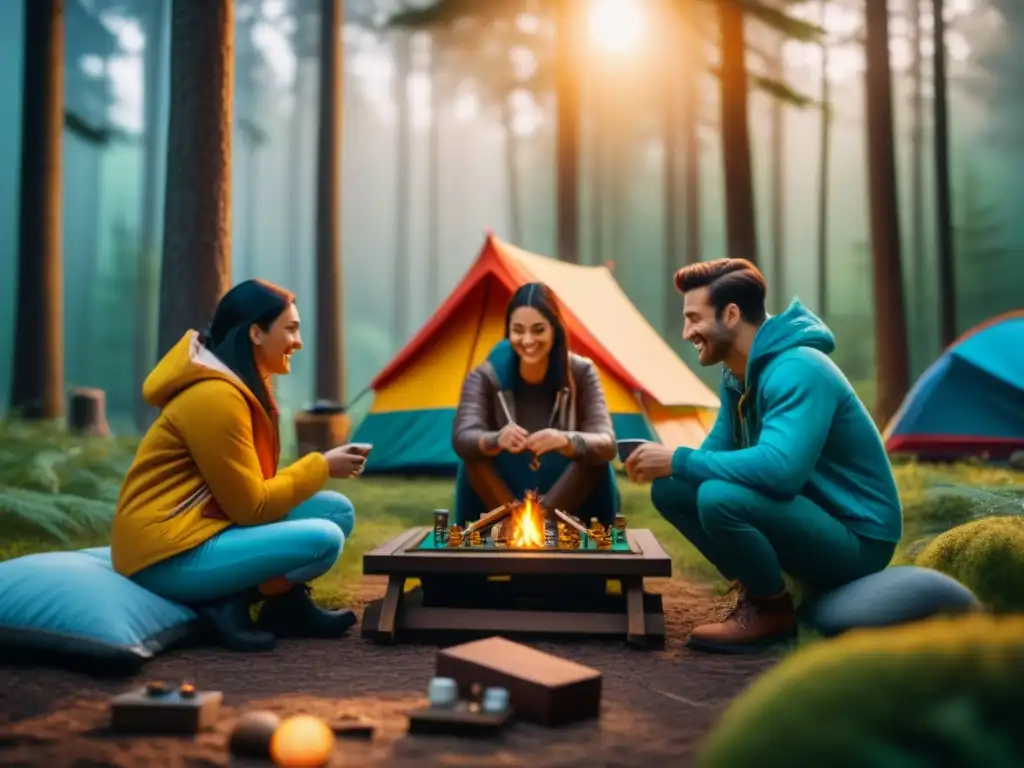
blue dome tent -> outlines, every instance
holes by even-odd
[[[1015,451],[1024,449],[1024,309],[989,319],[963,334],[920,377],[884,431],[885,446],[890,453],[912,454],[924,459],[958,459],[970,456],[982,456],[997,460],[1006,459]]]

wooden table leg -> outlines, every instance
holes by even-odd
[[[390,575],[385,596],[383,601],[377,630],[378,638],[391,643],[395,642],[397,617],[403,595],[406,576]]]
[[[643,592],[643,581],[641,577],[623,577],[622,586],[626,604],[627,618],[627,640],[628,644],[645,645],[646,637]]]

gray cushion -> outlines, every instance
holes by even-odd
[[[891,626],[924,619],[938,615],[980,610],[982,606],[976,596],[960,582],[936,570],[914,566],[900,566],[890,568],[855,581],[823,595],[804,608],[802,619],[822,635],[835,636],[853,628]]]

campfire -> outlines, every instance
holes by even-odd
[[[545,546],[545,524],[548,514],[547,510],[541,504],[534,492],[528,491],[523,500],[514,504],[511,509],[508,517],[503,524],[503,531],[509,547],[520,548],[541,548]]]

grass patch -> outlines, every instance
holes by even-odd
[[[129,439],[74,438],[57,427],[0,422],[0,560],[35,552],[105,545],[122,476],[134,456],[136,441]],[[894,468],[905,508],[905,534],[896,562],[911,562],[932,538],[956,526],[987,516],[1024,510],[1024,474],[987,467],[975,462],[942,467],[902,462]],[[355,532],[337,566],[315,584],[317,596],[333,604],[348,598],[348,588],[360,578],[362,554],[411,526],[428,525],[433,508],[450,508],[453,502],[452,480],[434,479],[365,478],[357,480],[331,483],[331,487],[347,495],[355,503],[357,518]],[[714,584],[718,575],[685,539],[658,515],[649,502],[649,486],[638,486],[620,477],[623,511],[633,527],[652,528],[672,558],[677,576]]]

